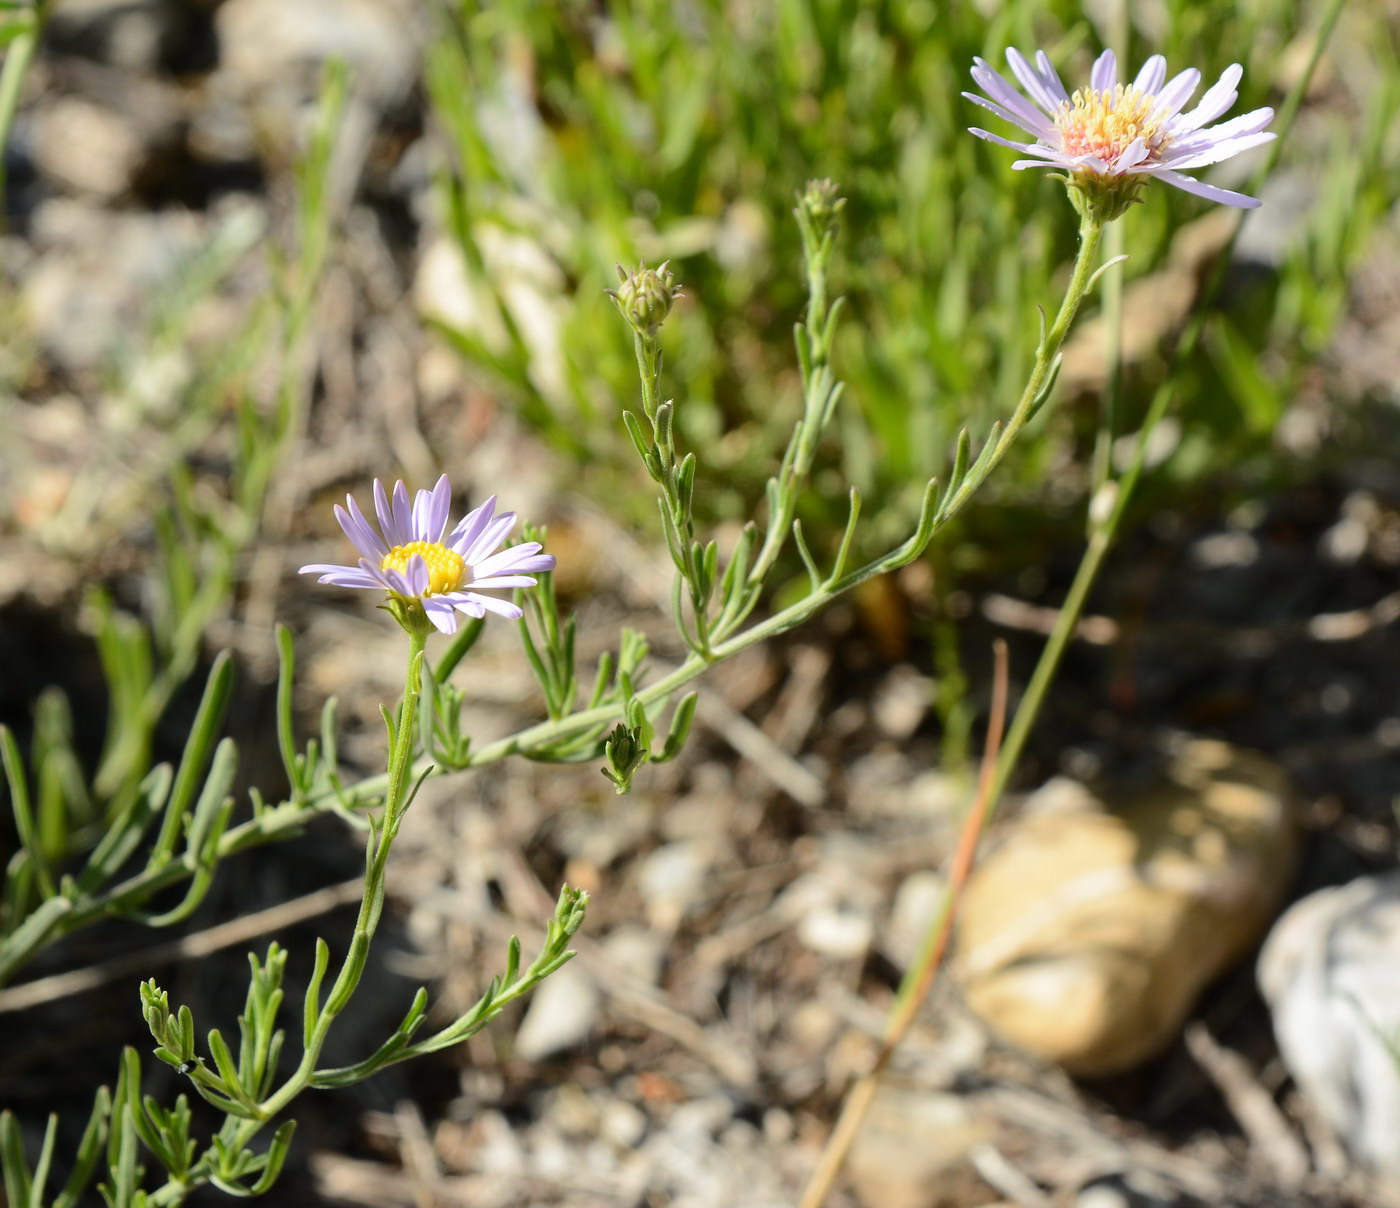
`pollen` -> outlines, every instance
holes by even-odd
[[[1127,148],[1139,137],[1145,141],[1149,153],[1142,162],[1149,163],[1159,159],[1169,140],[1163,128],[1163,120],[1155,115],[1157,97],[1144,93],[1136,87],[1119,84],[1111,90],[1079,89],[1070,100],[1062,103],[1054,122],[1061,135],[1062,151],[1071,156],[1093,155],[1112,167]]]
[[[418,555],[422,557],[427,567],[429,578],[428,595],[450,592],[459,587],[467,576],[467,564],[461,555],[440,543],[417,540],[403,545],[395,546],[381,561],[381,570],[392,570],[405,573],[413,556]]]

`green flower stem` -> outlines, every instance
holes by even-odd
[[[708,613],[708,592],[704,589],[703,550],[695,541],[692,508],[683,482],[684,466],[678,471],[673,432],[673,405],[660,402],[660,378],[662,359],[657,325],[634,329],[634,342],[642,391],[643,410],[652,430],[650,456],[639,446],[649,471],[661,490],[660,504],[666,541],[677,571],[689,590],[692,632],[676,598],[676,623],[689,644],[699,654],[708,655],[710,648],[710,625]]]
[[[634,343],[642,391],[643,410],[648,421],[655,425],[659,403],[659,385],[661,357],[656,333],[655,329],[646,333],[634,331]]]
[[[830,355],[835,326],[833,317],[841,302],[827,305],[827,274],[835,243],[836,226],[830,224],[821,230],[801,203],[796,211],[802,242],[808,301],[803,325],[796,334],[804,388],[803,413],[777,476],[768,483],[770,510],[762,546],[746,578],[751,589],[743,605],[725,628],[730,632],[748,616],[760,597],[762,585],[777,559],[789,535],[795,510],[799,485],[809,474],[820,434],[839,390],[830,370]]]
[[[1121,509],[1115,508],[1113,516],[1107,521],[1092,527],[1085,553],[1031,678],[1017,707],[999,756],[989,799],[988,822],[995,815],[1003,793],[1014,770],[1071,638],[1077,626],[1090,590],[1095,582],[1113,542]],[[1131,491],[1116,490],[1122,501]],[[1115,490],[1112,483],[1106,489]]]
[[[333,1023],[353,995],[363,975],[371,941],[381,918],[389,853],[411,799],[415,781],[413,759],[425,647],[431,629],[420,608],[419,616],[409,612],[404,626],[411,640],[403,698],[393,725],[382,821],[371,833],[363,896],[352,941],[335,981],[320,1007],[299,1065],[279,1089],[256,1105],[257,1119],[227,1118],[222,1135],[230,1151],[243,1152],[270,1120],[312,1085],[317,1063]],[[183,1204],[195,1188],[212,1180],[217,1174],[210,1151],[181,1178],[172,1177],[148,1198],[148,1204],[168,1208]]]
[[[370,944],[378,924],[384,900],[387,859],[411,797],[417,707],[421,689],[422,668],[427,637],[425,617],[423,626],[410,630],[410,648],[404,693],[395,725],[387,775],[388,781],[381,827],[370,835],[373,852],[365,877],[365,889],[351,945],[335,981],[326,998],[298,1068],[276,1092],[259,1105],[265,1119],[275,1115],[308,1087],[333,1022],[350,1000],[363,974]],[[249,1138],[257,1131],[260,1121],[247,1124]]]
[[[1079,232],[1079,248],[1065,295],[1053,324],[1043,335],[1036,352],[1036,359],[1019,403],[997,438],[994,449],[985,459],[979,472],[968,476],[940,512],[940,519],[949,518],[963,507],[991,471],[999,464],[1026,424],[1039,408],[1049,387],[1053,384],[1052,375],[1057,369],[1057,356],[1095,274],[1095,264],[1105,225],[1102,219],[1086,211],[1081,217]]]

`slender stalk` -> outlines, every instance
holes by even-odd
[[[950,518],[957,513],[1006,454],[1043,399],[1059,352],[1092,280],[1104,228],[1103,221],[1087,211],[1081,218],[1079,230],[1079,246],[1066,292],[1054,321],[1039,343],[1034,364],[1020,401],[997,439],[995,446],[977,475],[969,474],[953,495],[940,509],[940,519]]]
[[[352,942],[297,1068],[282,1087],[260,1105],[264,1119],[274,1116],[309,1085],[322,1049],[337,1015],[348,1003],[363,975],[370,943],[377,928],[384,900],[387,860],[409,801],[416,730],[415,726],[427,632],[421,629],[410,633],[410,651],[404,693],[394,732],[388,771],[388,784],[381,830],[371,836],[371,843],[376,844],[365,878],[365,889]],[[247,1124],[249,1140],[260,1125],[260,1121]]]
[[[919,953],[902,982],[887,1018],[881,1045],[871,1069],[857,1081],[846,1096],[839,1119],[824,1148],[817,1167],[805,1188],[798,1208],[821,1208],[849,1153],[878,1090],[879,1079],[908,1032],[933,983],[947,949],[956,910],[972,868],[979,841],[993,800],[992,789],[1006,710],[1008,674],[1006,644],[1000,639],[994,643],[995,670],[990,722],[983,756],[977,798],[963,825],[946,890],[939,911],[926,930]]]
[[[1081,616],[1085,602],[1112,545],[1116,527],[1116,515],[1111,522],[1094,526],[1083,558],[1030,680],[1015,712],[999,761],[994,782],[992,813],[994,814],[1038,716],[1046,695]]]

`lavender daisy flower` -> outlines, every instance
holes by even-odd
[[[515,620],[523,614],[515,603],[482,592],[537,585],[532,573],[552,570],[557,562],[552,555],[540,553],[541,545],[533,541],[496,551],[517,520],[514,513],[495,514],[495,495],[474,510],[448,532],[451,487],[445,474],[431,491],[420,489],[412,503],[403,481],[396,482],[391,500],[378,478],[372,486],[379,531],[369,522],[352,496],[347,495],[346,506],[333,509],[341,528],[362,555],[357,565],[312,564],[301,567],[299,572],[320,574],[319,582],[344,587],[385,591],[403,601],[417,601],[435,629],[448,634],[457,631],[457,612],[479,619],[489,612]]]
[[[1181,111],[1200,83],[1201,72],[1189,68],[1167,82],[1164,56],[1151,55],[1131,84],[1119,83],[1115,52],[1107,49],[1092,66],[1089,86],[1069,95],[1044,51],[1037,51],[1034,65],[1014,48],[1006,51],[1009,66],[1031,101],[984,61],[976,57],[971,75],[986,96],[964,93],[965,97],[1034,136],[1035,142],[1018,142],[972,127],[970,133],[1035,157],[1013,163],[1013,168],[1057,166],[1067,170],[1072,188],[1107,220],[1120,215],[1146,181],[1157,179],[1217,203],[1247,208],[1259,205],[1258,199],[1205,183],[1182,173],[1214,164],[1276,137],[1263,129],[1273,118],[1273,109],[1263,108],[1208,127],[1235,103],[1242,67],[1232,64],[1189,112]]]

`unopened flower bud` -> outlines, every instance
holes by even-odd
[[[799,209],[810,222],[819,237],[834,228],[846,203],[846,199],[838,195],[838,186],[831,179],[816,179],[808,182],[804,190],[799,196]]]
[[[607,291],[624,317],[639,332],[646,334],[653,333],[669,314],[674,300],[679,295],[680,287],[664,262],[656,269],[641,267],[630,273],[617,266],[621,284],[618,289]]]

